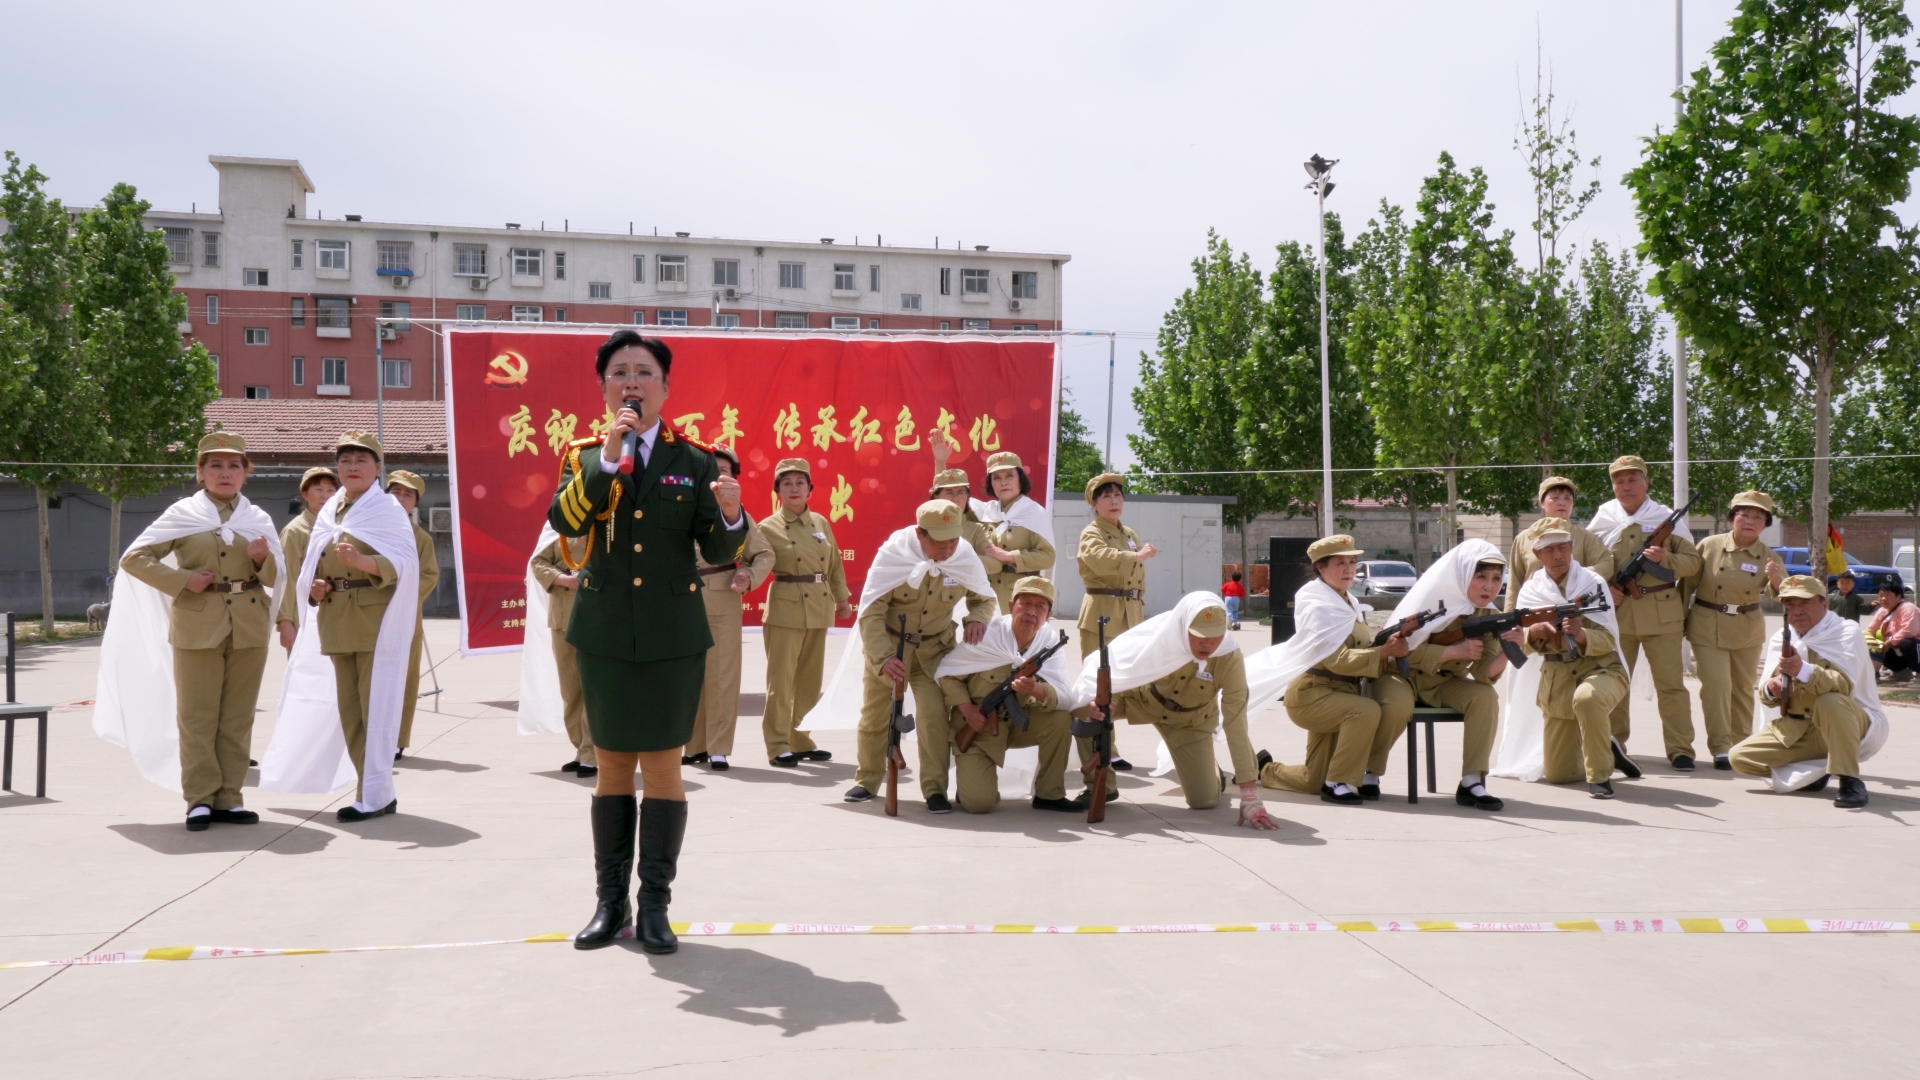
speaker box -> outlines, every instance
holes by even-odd
[[[1290,639],[1295,634],[1294,594],[1303,585],[1313,579],[1315,572],[1306,552],[1315,538],[1285,537],[1270,537],[1269,603],[1272,631],[1272,642],[1276,644]]]

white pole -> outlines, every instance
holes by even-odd
[[[381,339],[381,321],[377,317],[373,321],[375,336],[376,369],[375,373],[376,397],[376,437],[383,449],[379,470],[381,480],[384,486],[386,456],[384,436],[384,372],[383,349]]]
[[[1672,424],[1673,428],[1673,506],[1685,505],[1690,493],[1688,471],[1688,407],[1686,339],[1676,325],[1673,360]],[[1682,103],[1677,95],[1683,87],[1682,20],[1683,0],[1675,0],[1675,113],[1677,126],[1682,114]]]
[[[1116,334],[1109,332],[1109,382],[1107,400],[1105,451],[1104,455],[1106,467],[1110,470],[1115,466],[1112,454],[1113,430],[1113,411],[1115,380],[1115,372]]]
[[[1323,484],[1322,501],[1324,526],[1323,535],[1331,535],[1335,532],[1333,472],[1331,453],[1330,396],[1326,275],[1326,241],[1324,207],[1326,181],[1323,175],[1316,183],[1319,211],[1319,248],[1320,352],[1323,470]]]

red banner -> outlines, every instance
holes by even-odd
[[[816,484],[810,508],[830,518],[855,599],[874,551],[926,499],[933,472],[928,433],[943,428],[960,444],[948,466],[968,469],[975,497],[984,497],[984,459],[1000,449],[1017,452],[1033,481],[1031,497],[1045,505],[1052,489],[1057,356],[1053,341],[783,337],[711,334],[664,335],[674,353],[665,418],[700,440],[728,445],[741,455],[744,506],[757,519],[773,511],[772,467],[780,458],[806,457]],[[512,650],[523,642],[526,568],[556,487],[560,452],[568,441],[601,433],[609,425],[592,359],[606,332],[542,329],[450,328],[447,337],[447,390],[455,549],[465,651]],[[758,625],[765,587],[749,596],[747,624]]]

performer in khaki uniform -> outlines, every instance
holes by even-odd
[[[969,540],[985,564],[1003,615],[1010,610],[1013,587],[1021,578],[1051,569],[1058,558],[1050,539],[1051,519],[1046,510],[1030,498],[1032,483],[1018,456],[1010,452],[995,453],[986,461],[989,500],[970,499],[965,472],[945,469],[946,460],[956,445],[945,439],[930,439],[937,473],[933,498],[944,498],[966,508],[969,521],[977,522],[983,527],[977,539],[969,532]],[[943,482],[956,486],[942,488]]]
[[[1435,638],[1458,637],[1463,620],[1495,612],[1491,606],[1500,594],[1507,565],[1492,544],[1480,539],[1464,540],[1429,567],[1392,613],[1400,621],[1444,603],[1447,614],[1413,631],[1408,638],[1412,683],[1419,700],[1429,705],[1452,709],[1463,715],[1462,775],[1456,790],[1456,804],[1489,811],[1503,810],[1503,801],[1487,792],[1485,782],[1499,719],[1499,695],[1493,686],[1509,664],[1498,637],[1488,634],[1443,644]],[[1521,636],[1517,629],[1503,636],[1517,646]]]
[[[942,661],[937,678],[946,701],[951,735],[956,739],[969,727],[976,733],[968,749],[956,755],[956,800],[966,813],[986,813],[999,803],[998,769],[1004,766],[1008,748],[1038,747],[1038,761],[1031,804],[1034,809],[1073,812],[1077,806],[1065,797],[1064,777],[1069,757],[1071,712],[1077,703],[1064,650],[1047,658],[1036,675],[1014,681],[1013,688],[1030,722],[1023,732],[1003,716],[992,724],[977,706],[1014,672],[1014,663],[1054,646],[1059,638],[1047,636],[1055,590],[1051,582],[1030,575],[1016,584],[1009,612],[995,617],[979,645],[960,645]]]
[[[208,531],[129,549],[119,562],[122,571],[172,598],[168,639],[172,649],[181,790],[189,809],[186,824],[191,831],[204,831],[211,823],[252,824],[259,815],[243,808],[242,786],[247,775],[255,710],[271,632],[272,611],[269,590],[278,578],[266,536],[247,539],[236,532],[226,541],[217,532]],[[202,489],[224,524],[233,518],[250,464],[242,437],[227,432],[214,432],[199,440],[197,470]],[[176,565],[161,562],[171,553]]]
[[[1693,770],[1691,702],[1683,681],[1682,644],[1688,610],[1679,583],[1700,573],[1701,564],[1684,521],[1677,524],[1667,546],[1647,549],[1647,558],[1675,574],[1675,582],[1664,582],[1644,573],[1637,580],[1643,595],[1636,598],[1610,585],[1619,620],[1619,646],[1631,676],[1644,652],[1657,696],[1666,755],[1677,770]],[[1616,498],[1601,506],[1589,528],[1611,548],[1615,568],[1622,568],[1642,549],[1647,537],[1673,511],[1648,497],[1648,482],[1645,461],[1636,455],[1618,457],[1609,467]],[[1612,735],[1624,746],[1630,735],[1629,702],[1622,696],[1611,716]]]
[[[1085,594],[1077,620],[1083,662],[1097,653],[1099,617],[1107,616],[1106,636],[1109,641],[1144,621],[1145,561],[1158,554],[1152,543],[1143,543],[1135,532],[1121,523],[1125,502],[1125,477],[1115,473],[1102,473],[1089,480],[1084,494],[1095,515],[1079,536],[1077,563]],[[1112,769],[1127,771],[1132,767],[1120,753],[1115,734]],[[1083,765],[1091,751],[1091,740],[1078,739],[1075,747]],[[1107,789],[1110,797],[1118,795],[1113,776],[1109,775]]]
[[[333,469],[323,466],[307,469],[300,483],[299,494],[306,508],[281,531],[281,543],[290,574],[295,573],[302,564],[315,516],[340,485]],[[296,606],[306,600],[303,591],[296,588],[283,589],[276,619],[280,643],[288,652],[292,649],[298,629],[298,614]]]
[[[1544,515],[1515,537],[1508,560],[1509,573],[1503,611],[1515,610],[1518,590],[1541,566],[1533,551],[1533,541],[1543,532],[1553,528],[1568,532],[1573,536],[1575,562],[1589,569],[1604,579],[1612,577],[1614,566],[1612,552],[1601,540],[1585,527],[1572,522],[1577,490],[1570,478],[1551,476],[1541,481],[1537,495],[1537,501]]]
[[[1816,577],[1796,576],[1786,579],[1778,591],[1795,638],[1795,655],[1785,656],[1777,646],[1769,650],[1770,669],[1760,700],[1782,714],[1764,730],[1740,742],[1730,752],[1732,767],[1743,775],[1762,776],[1794,763],[1826,758],[1826,774],[1799,790],[1822,790],[1830,774],[1840,780],[1835,806],[1850,809],[1866,807],[1869,797],[1860,776],[1860,761],[1878,747],[1863,747],[1871,722],[1856,693],[1878,694],[1872,687],[1857,687],[1855,675],[1868,669],[1856,626],[1829,613],[1826,595]]]
[[[1200,607],[1185,623],[1190,658],[1182,667],[1149,683],[1114,694],[1115,715],[1131,724],[1152,724],[1169,748],[1188,807],[1205,810],[1216,806],[1225,784],[1213,748],[1215,730],[1223,730],[1235,765],[1234,782],[1250,789],[1256,785],[1259,770],[1246,728],[1247,686],[1244,671],[1245,654],[1237,649],[1219,650],[1228,633],[1224,603]],[[1129,632],[1143,634],[1144,627]]]
[[[763,718],[763,739],[772,765],[790,768],[805,760],[829,761],[831,752],[818,749],[810,736],[796,726],[820,699],[827,631],[835,620],[852,616],[842,559],[828,518],[809,510],[806,503],[813,489],[809,464],[799,457],[777,462],[773,487],[781,505],[777,513],[758,523],[758,531],[774,554],[772,579],[764,609],[762,638],[767,660],[767,698]]]
[[[696,549],[696,566],[702,580],[702,594],[714,646],[708,651],[700,706],[688,744],[682,755],[682,765],[707,762],[714,771],[728,771],[739,707],[744,594],[760,586],[774,566],[775,556],[766,539],[749,518],[744,555],[738,562],[717,566],[709,565]],[[733,449],[717,446],[712,449],[716,463],[724,474],[737,480],[740,465]]]
[[[946,715],[946,699],[934,677],[941,661],[956,645],[955,608],[966,603],[964,641],[978,645],[997,609],[978,557],[963,542],[963,513],[956,504],[934,499],[916,509],[916,525],[898,530],[884,543],[867,572],[856,626],[864,656],[863,701],[857,732],[858,764],[854,786],[843,796],[847,802],[866,802],[882,786],[893,686],[904,681],[911,687],[917,716],[920,785],[930,813],[947,813],[952,809],[946,791],[951,732],[939,719]],[[895,646],[901,639],[904,615],[904,657],[895,658]]]
[[[970,481],[965,471],[960,469],[946,469],[937,467],[928,499],[948,501],[961,508],[964,520],[962,531],[962,538],[984,563],[988,557],[987,552],[991,544],[987,530],[971,506]],[[945,456],[936,450],[936,461],[943,460]],[[937,448],[942,445],[938,439],[932,444]]]
[[[1614,798],[1611,776],[1620,759],[1611,735],[1610,711],[1626,698],[1629,683],[1626,669],[1617,652],[1617,638],[1609,625],[1617,616],[1612,611],[1563,619],[1558,627],[1544,622],[1530,627],[1523,638],[1526,652],[1540,654],[1545,662],[1536,701],[1544,716],[1544,779],[1550,783],[1569,783],[1585,777],[1595,798]],[[1551,529],[1535,538],[1535,554],[1543,566],[1521,589],[1521,605],[1529,608],[1564,605],[1599,589],[1603,579],[1573,561],[1571,533]]]
[[[1309,732],[1305,763],[1294,767],[1275,762],[1263,751],[1257,757],[1262,785],[1317,795],[1324,801],[1348,806],[1380,798],[1379,778],[1393,746],[1412,717],[1414,689],[1387,661],[1410,654],[1406,639],[1395,633],[1383,646],[1373,647],[1374,632],[1349,592],[1362,551],[1348,535],[1333,535],[1316,540],[1307,550],[1318,576],[1295,593],[1296,636],[1286,643],[1301,669],[1284,688],[1285,709],[1293,723]]]
[[[1716,769],[1730,770],[1729,748],[1751,736],[1758,662],[1766,638],[1765,617],[1759,609],[1763,597],[1774,596],[1785,575],[1782,561],[1760,538],[1761,531],[1773,521],[1773,501],[1761,491],[1747,491],[1734,496],[1729,512],[1730,532],[1706,537],[1697,548],[1703,566],[1698,576],[1685,582],[1691,595],[1685,637],[1692,646],[1700,682],[1700,697],[1709,748]]]
[[[529,564],[536,581],[548,592],[547,627],[558,672],[566,733],[576,752],[576,757],[561,767],[562,772],[575,772],[585,779],[597,776],[597,759],[587,718],[576,650],[566,639],[566,631],[579,587],[580,573],[569,569],[561,554],[560,545],[567,545],[572,566],[584,566],[588,554],[585,537],[572,538],[560,537],[536,554]]]
[[[426,490],[425,481],[412,471],[395,470],[388,475],[387,490],[408,514],[414,532],[419,569],[419,605],[416,609],[416,623],[402,705],[402,714],[395,760],[399,760],[410,745],[411,728],[417,704],[424,634],[422,613],[425,601],[436,585],[439,571],[432,536],[417,524],[416,509]]]

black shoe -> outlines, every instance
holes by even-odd
[[[1264,769],[1274,761],[1273,757],[1270,752],[1263,750],[1256,752],[1256,757],[1257,773],[1264,772]]]
[[[927,809],[932,814],[943,814],[950,813],[953,808],[951,802],[944,793],[936,793],[926,798]]]
[[[643,949],[650,954],[668,954],[676,951],[678,943],[668,918],[668,907],[671,897],[670,886],[677,874],[677,862],[686,830],[687,804],[684,800],[644,798],[640,805],[638,875],[641,883],[638,896],[639,915],[637,932]]]
[[[812,762],[823,762],[832,760],[832,755],[830,751],[819,749],[809,750],[795,754],[800,760]]]
[[[1615,792],[1611,780],[1589,785],[1589,792],[1592,797],[1598,799],[1611,799],[1615,797]]]
[[[1061,798],[1050,799],[1034,796],[1031,801],[1032,808],[1036,810],[1045,810],[1065,812],[1077,812],[1085,809],[1085,804],[1077,804],[1072,800]]]
[[[796,753],[787,752],[770,759],[770,764],[776,767],[787,768],[796,768],[801,758]]]
[[[387,805],[372,811],[361,811],[350,805],[342,807],[336,812],[336,819],[340,822],[348,823],[369,820],[379,817],[397,813],[397,797]]]
[[[723,756],[712,758],[709,762],[710,769],[715,772],[726,771],[730,770],[730,763]]]
[[[204,831],[208,829],[213,821],[212,813],[195,816],[190,813],[186,820],[186,827],[188,831]],[[191,809],[201,809],[197,806]]]
[[[1361,799],[1365,801],[1377,801],[1380,797],[1381,792],[1380,787],[1377,783],[1371,784],[1367,784],[1363,783],[1358,789]]]
[[[1084,789],[1072,800],[1073,808],[1078,811],[1086,811],[1091,805],[1091,789]],[[1105,801],[1109,803],[1118,799],[1118,791],[1110,788],[1105,793]]]
[[[709,754],[705,751],[690,755],[682,755],[681,762],[683,766],[693,765],[705,762],[709,760]]]
[[[1633,762],[1617,739],[1610,739],[1615,769],[1625,774],[1628,779],[1638,779],[1642,777],[1642,770]]]
[[[1839,777],[1839,792],[1833,803],[1837,808],[1854,809],[1866,807],[1868,800],[1868,794],[1864,784],[1859,778],[1843,776]]]
[[[1816,780],[1804,786],[1798,791],[1808,793],[1824,791],[1828,785],[1830,774],[1823,774]]]
[[[578,770],[581,764],[576,759],[563,765],[559,771],[566,772],[574,772]]]
[[[1498,811],[1503,809],[1504,805],[1502,800],[1489,794],[1485,796],[1475,796],[1470,789],[1464,786],[1457,786],[1455,798],[1458,805],[1474,808],[1486,811]]]
[[[597,776],[597,766],[588,764],[579,764],[575,771],[578,777],[583,778],[592,778]]]
[[[258,767],[258,761],[253,759],[249,759],[249,767]]]
[[[628,894],[632,871],[639,803],[634,795],[592,796],[590,807],[595,866],[597,907],[587,926],[574,937],[574,948],[583,950],[598,949],[610,944],[633,924],[632,906]]]
[[[874,798],[874,794],[863,786],[856,785],[843,794],[843,801],[850,803],[863,803]]]
[[[1115,758],[1111,763],[1111,767],[1118,771],[1131,771],[1133,767],[1130,762],[1125,759]]]
[[[1350,790],[1344,793],[1337,793],[1332,785],[1323,785],[1320,794],[1321,801],[1343,805],[1362,805],[1364,801],[1363,796],[1357,791]]]
[[[210,816],[212,821],[227,824],[248,825],[258,823],[260,819],[256,812],[242,808],[233,808],[229,809],[214,809]]]
[[[1713,756],[1713,766],[1715,770],[1722,771],[1730,771],[1732,768],[1729,755],[1725,754],[1718,754]]]
[[[1241,630],[1241,623],[1235,622],[1230,624],[1230,628],[1235,631]]]
[[[1695,760],[1688,754],[1677,754],[1671,760],[1671,765],[1676,771],[1689,772],[1695,771],[1696,767]]]

